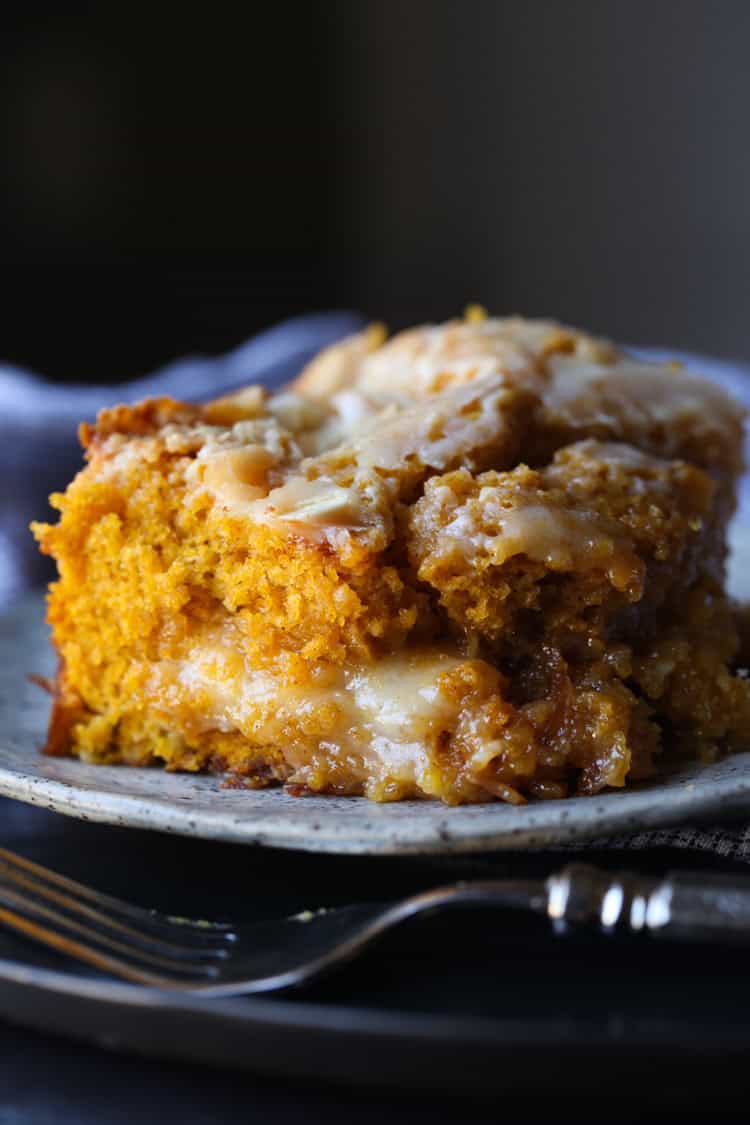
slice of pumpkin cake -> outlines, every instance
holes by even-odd
[[[52,496],[59,523],[33,525],[43,551],[55,557],[60,574],[49,595],[49,619],[59,662],[47,751],[83,759],[223,773],[236,785],[286,784],[291,791],[361,794],[380,800],[428,795],[453,803],[596,791],[650,775],[666,741],[705,756],[742,744],[750,734],[750,688],[733,670],[738,641],[723,587],[726,531],[741,463],[741,411],[716,387],[680,371],[628,361],[610,344],[551,322],[471,316],[465,320],[410,330],[389,340],[376,328],[324,351],[291,386],[272,396],[255,386],[199,407],[164,399],[105,411],[81,432],[87,463],[64,494]]]

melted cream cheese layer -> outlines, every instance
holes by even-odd
[[[434,788],[429,777],[440,732],[455,730],[466,701],[447,688],[442,678],[468,662],[458,653],[429,648],[388,656],[373,665],[345,668],[319,666],[305,684],[293,684],[272,671],[249,668],[231,647],[207,646],[195,649],[187,659],[159,661],[152,665],[147,690],[150,705],[168,721],[196,722],[199,730],[239,731],[256,746],[283,746],[286,759],[295,769],[294,780],[304,784],[318,748],[359,782],[384,786],[395,785],[414,791],[430,792]]]

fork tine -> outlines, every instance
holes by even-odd
[[[182,936],[189,936],[191,941],[199,937],[208,944],[232,942],[237,938],[230,923],[183,918],[140,907],[97,890],[35,863],[29,859],[0,847],[0,863],[9,868],[19,869],[36,879],[51,884],[72,895],[77,899],[84,899],[108,911],[115,916],[119,915],[162,932],[169,929],[172,940],[176,928]]]
[[[87,925],[38,902],[31,900],[22,894],[0,883],[0,917],[5,909],[7,923],[30,934],[33,928],[38,935],[45,932],[44,943],[80,957],[80,950],[85,948],[89,953],[118,963],[121,967],[128,965],[133,972],[148,972],[148,968],[141,970],[138,962],[190,980],[202,979],[203,981],[215,979],[218,971],[214,965],[169,958],[157,955],[137,945],[117,940]],[[112,958],[98,950],[97,945],[120,956]],[[174,977],[160,977],[169,984],[174,984]],[[26,923],[23,927],[19,927],[19,918]],[[94,963],[89,955],[82,959]],[[79,937],[92,944],[84,944]],[[79,952],[72,951],[74,945]],[[64,931],[74,936],[70,937]]]
[[[190,934],[186,935],[187,943],[183,944],[164,940],[152,934],[138,930],[54,888],[27,876],[20,871],[6,866],[0,860],[0,885],[10,883],[26,892],[27,901],[39,900],[43,904],[52,903],[74,918],[82,918],[91,923],[99,930],[103,927],[111,932],[113,939],[119,935],[120,939],[157,956],[190,962],[223,959],[228,955],[227,947],[216,945],[208,946],[201,941],[190,944]]]
[[[95,968],[134,983],[160,988],[174,988],[175,984],[173,980],[131,966],[117,958],[111,957],[74,940],[56,933],[39,924],[0,905],[0,921],[11,929],[56,951],[90,965]]]

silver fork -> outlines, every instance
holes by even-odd
[[[531,910],[547,916],[559,932],[573,925],[596,923],[607,934],[616,930],[695,940],[750,941],[750,880],[739,876],[676,873],[660,879],[624,872],[610,872],[584,864],[571,864],[546,879],[477,880],[446,885],[391,903],[369,903],[305,912],[286,919],[237,925],[184,918],[145,909],[97,891],[0,848],[0,924],[97,969],[137,984],[213,997],[276,991],[305,983],[354,958],[381,935],[407,919],[444,908],[488,906]]]

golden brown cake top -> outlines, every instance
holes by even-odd
[[[163,399],[102,412],[95,429],[83,428],[90,459],[102,474],[114,473],[137,458],[153,459],[163,453],[193,457],[189,475],[191,488],[208,493],[216,504],[237,517],[265,523],[346,553],[354,542],[381,551],[391,540],[399,503],[414,501],[429,477],[459,468],[507,470],[520,463],[543,466],[561,446],[589,437],[623,443],[657,456],[684,459],[732,479],[740,470],[742,411],[721,389],[672,365],[642,364],[621,354],[613,345],[551,321],[482,317],[475,310],[464,320],[410,329],[387,340],[379,325],[322,351],[290,386],[275,395],[253,386],[198,408]]]

